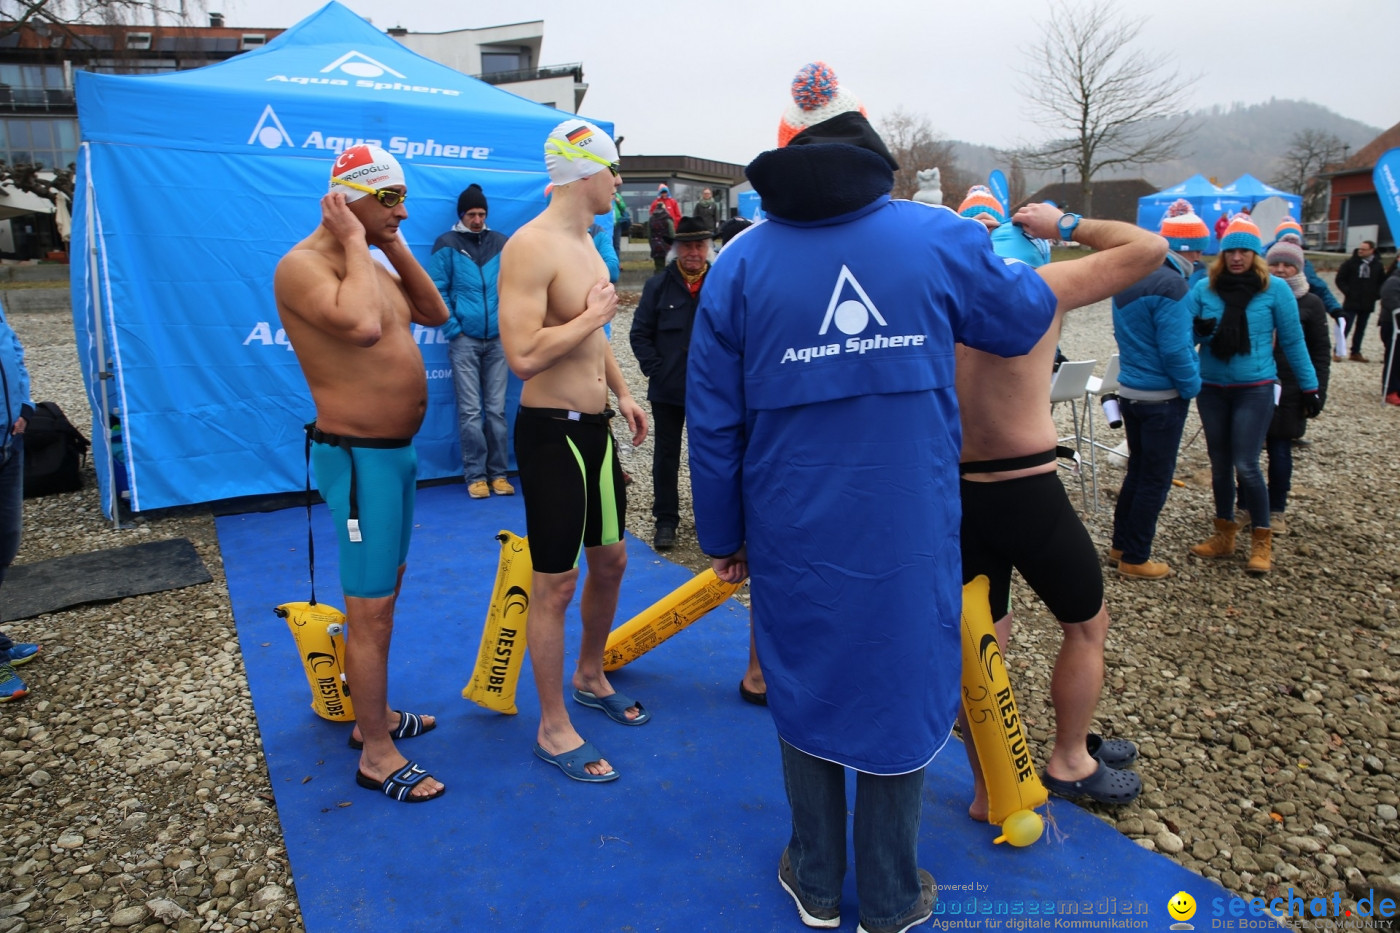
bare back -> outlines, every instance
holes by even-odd
[[[956,381],[963,435],[961,462],[970,462],[1032,455],[1056,448],[1058,433],[1051,416],[1049,395],[1055,347],[1059,340],[1064,311],[1058,309],[1050,327],[1030,352],[1022,356],[1005,358],[957,344]],[[992,482],[1055,470],[1054,462],[1016,471],[964,474],[966,480]]]
[[[378,338],[368,345],[331,326],[317,313],[318,297],[343,287],[347,272],[347,259],[339,244],[317,232],[295,246],[279,263],[275,279],[278,311],[314,399],[317,425],[326,432],[366,437],[407,438],[417,433],[426,412],[427,397],[426,376],[422,355],[412,335],[410,302],[398,277],[374,262],[377,293],[351,297],[368,310],[378,307]]]
[[[524,381],[520,403],[529,407],[558,408],[597,413],[608,407],[607,364],[612,353],[602,327],[580,319],[588,306],[590,292],[600,281],[607,283],[607,269],[585,229],[576,231],[556,222],[547,212],[519,229],[503,250],[499,283],[502,340],[510,365]],[[521,360],[542,332],[559,341],[546,366],[537,367]]]

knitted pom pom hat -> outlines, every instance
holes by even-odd
[[[969,189],[966,197],[957,210],[961,216],[971,218],[984,213],[991,215],[999,225],[1005,223],[1007,219],[1000,202],[992,193],[988,187],[983,185],[974,185]]]
[[[1241,212],[1231,219],[1221,239],[1220,248],[1222,252],[1232,249],[1248,249],[1259,255],[1263,253],[1262,238],[1258,227],[1247,212]]]
[[[1274,231],[1274,239],[1276,240],[1285,234],[1291,233],[1298,236],[1301,242],[1303,234],[1303,230],[1299,222],[1291,216],[1286,216],[1277,226]]]
[[[1285,241],[1279,241],[1269,248],[1266,257],[1266,262],[1271,265],[1280,262],[1290,265],[1298,272],[1303,272],[1305,265],[1305,259],[1303,251],[1298,245]]]
[[[857,97],[849,90],[841,87],[833,70],[825,62],[814,62],[803,66],[794,78],[791,85],[792,103],[783,114],[778,129],[778,147],[784,147],[801,131],[846,112],[854,111],[866,115],[865,109]]]
[[[1167,239],[1170,249],[1175,252],[1204,251],[1210,244],[1210,231],[1200,217],[1195,214],[1189,202],[1181,199],[1169,206],[1158,233]],[[1180,205],[1184,205],[1185,210],[1172,214]]]

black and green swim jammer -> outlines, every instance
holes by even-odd
[[[608,424],[614,412],[590,413],[520,406],[515,421],[514,448],[525,507],[527,532],[534,571],[560,574],[576,567],[581,548],[613,544],[622,540],[626,511],[626,497],[620,464]]]

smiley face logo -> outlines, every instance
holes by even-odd
[[[1196,913],[1196,905],[1192,896],[1184,890],[1174,894],[1168,902],[1167,909],[1172,919],[1181,922],[1189,920]]]

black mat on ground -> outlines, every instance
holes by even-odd
[[[145,543],[12,566],[6,574],[0,614],[4,621],[23,619],[83,604],[169,590],[209,582],[212,578],[192,544],[187,538]]]

